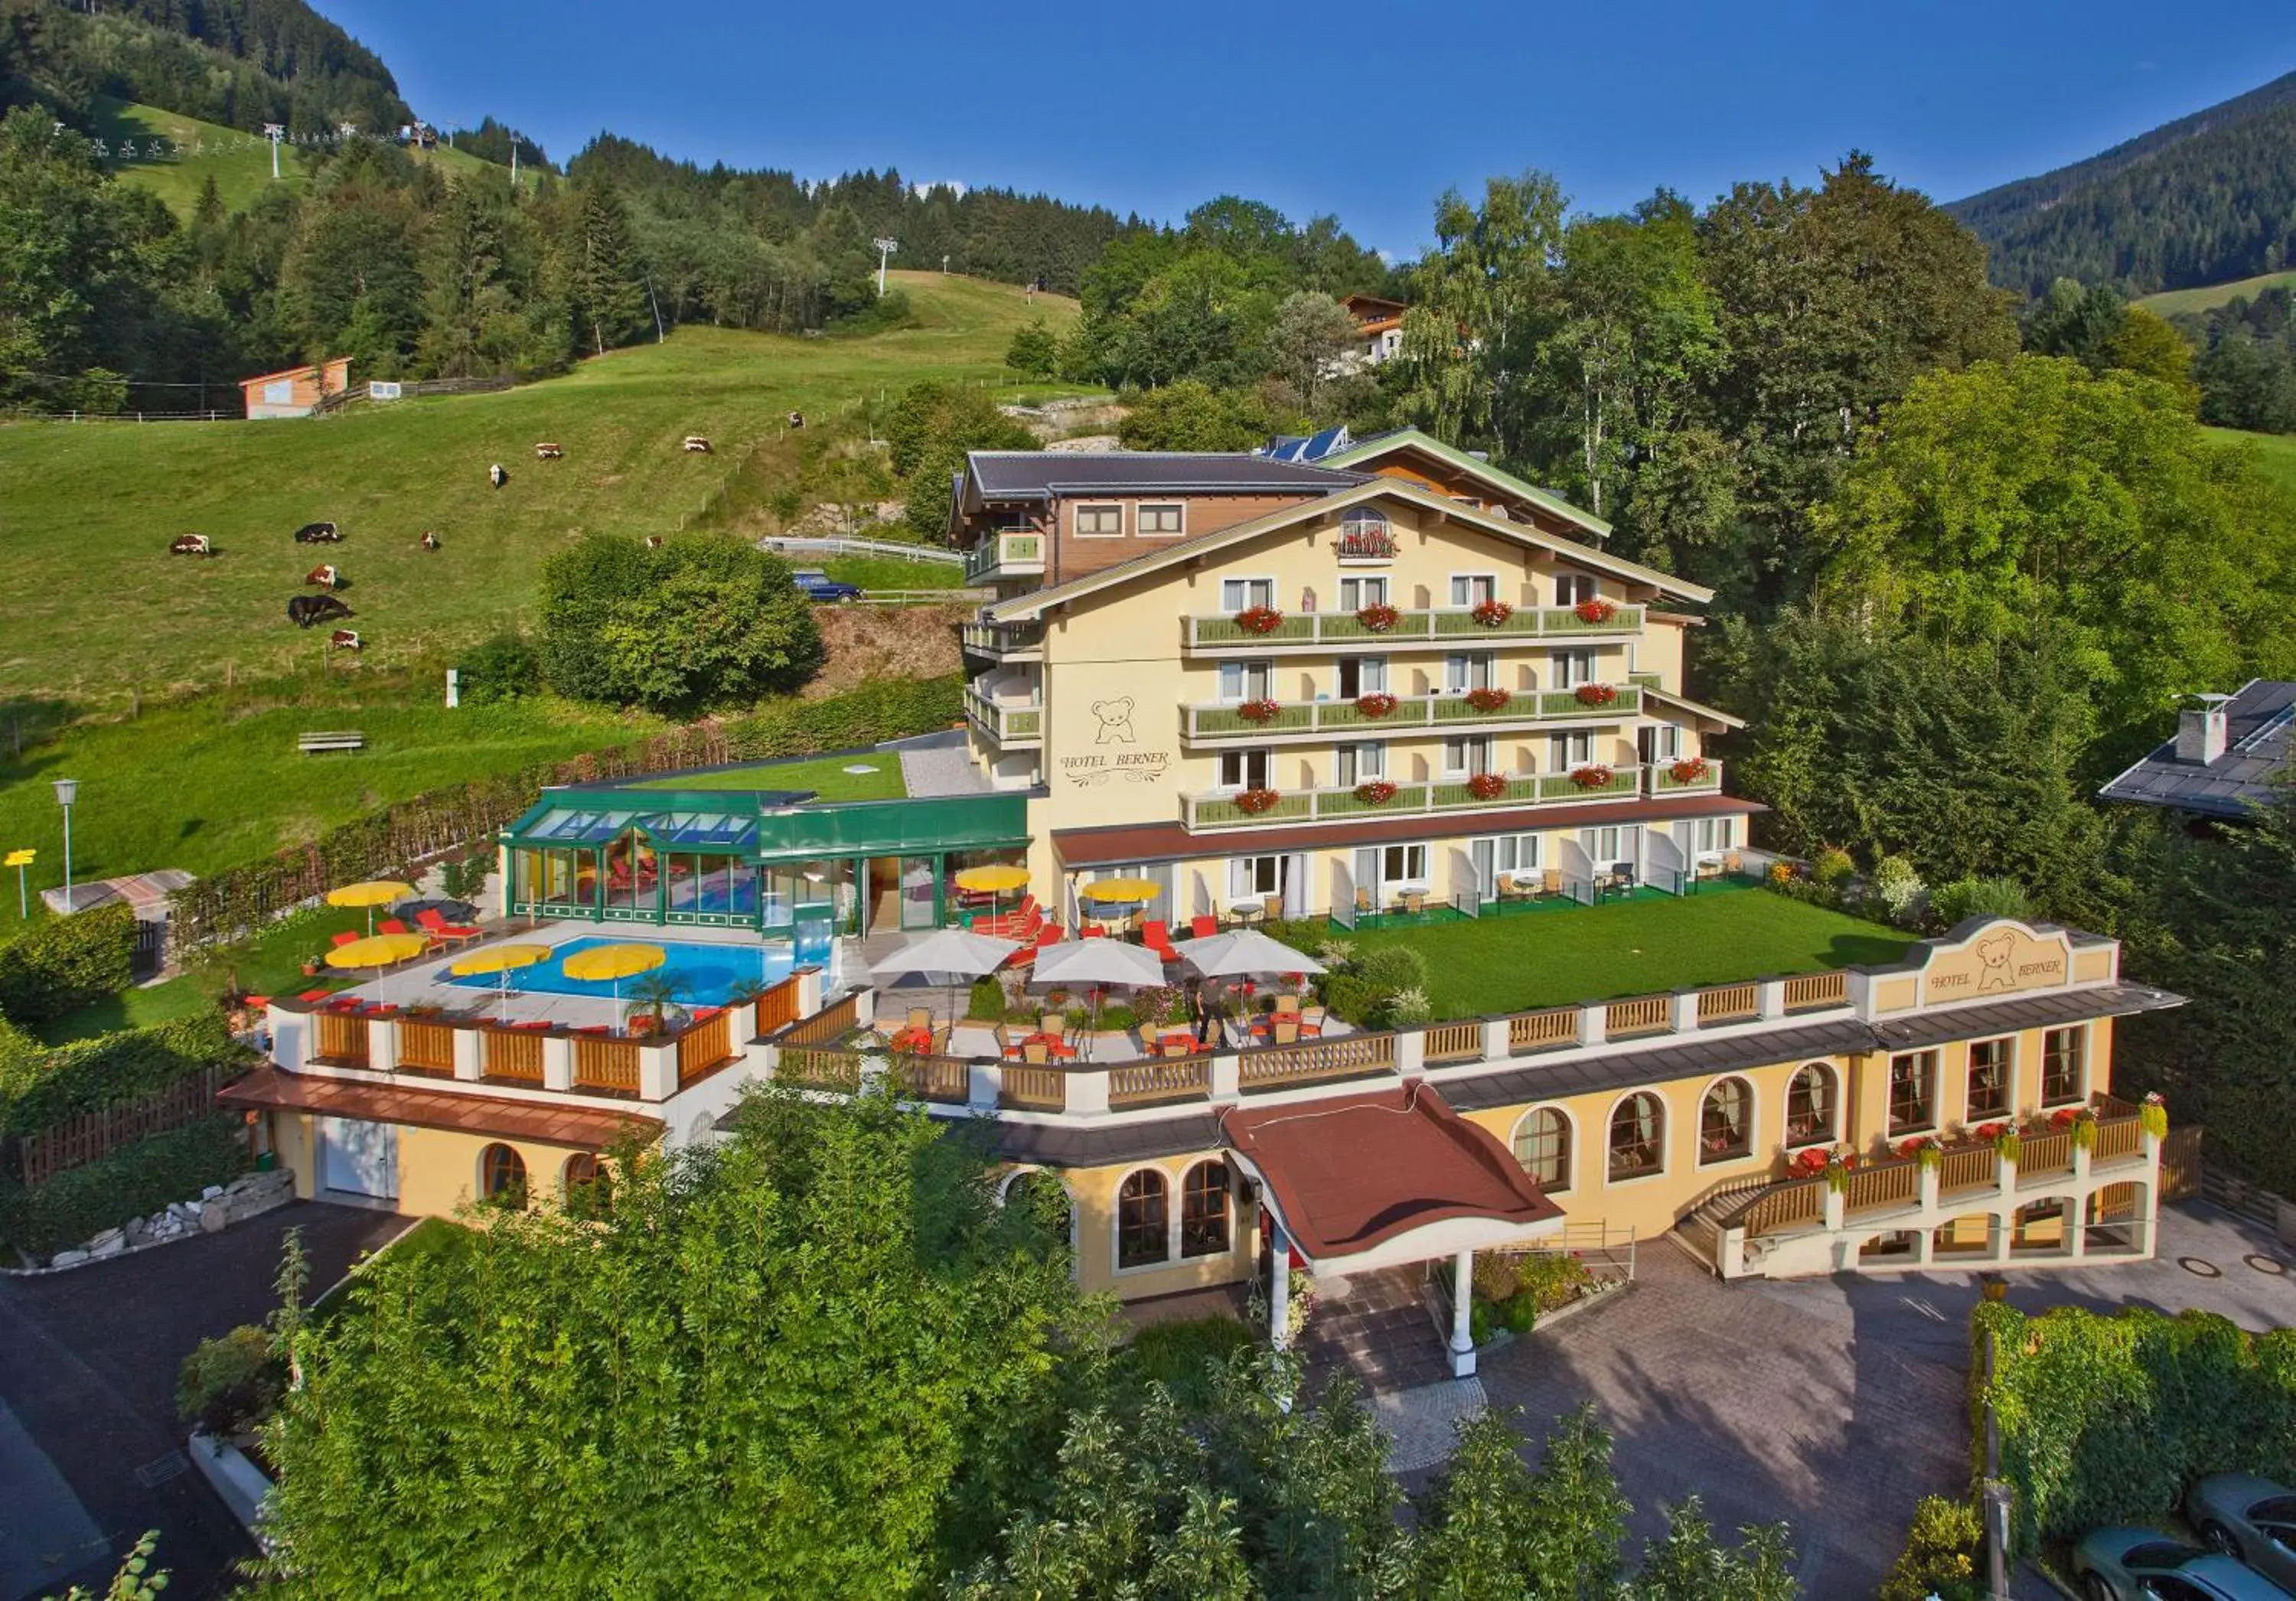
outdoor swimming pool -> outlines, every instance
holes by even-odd
[[[648,940],[633,936],[634,941],[656,945],[666,953],[665,965],[619,983],[625,996],[644,981],[669,977],[677,986],[673,1000],[689,1006],[725,1006],[737,987],[776,983],[788,976],[794,965],[793,948],[787,940],[739,945]],[[554,946],[551,958],[508,974],[510,990],[603,997],[615,994],[615,983],[579,981],[566,976],[562,963],[575,953],[627,940],[612,937],[580,937]],[[492,973],[448,978],[453,985],[484,991],[497,990],[503,981]]]

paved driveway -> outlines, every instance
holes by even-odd
[[[1591,1399],[1616,1438],[1620,1482],[1636,1505],[1637,1538],[1662,1531],[1662,1503],[1697,1491],[1720,1529],[1784,1517],[1794,1529],[1806,1593],[1814,1597],[1869,1597],[1899,1549],[1917,1498],[1965,1488],[1970,1463],[1965,1404],[1968,1315],[1980,1296],[1973,1272],[1720,1285],[1669,1241],[1644,1244],[1631,1292],[1488,1358],[1480,1379],[1493,1405],[1523,1407],[1525,1430],[1536,1441],[1553,1418]],[[2253,1329],[2296,1324],[2296,1277],[2271,1276],[2243,1261],[2250,1254],[2287,1265],[2296,1253],[2212,1208],[2192,1204],[2163,1213],[2161,1260],[2080,1271],[2022,1270],[2010,1275],[2010,1301],[2031,1312],[2072,1302],[2108,1311],[2131,1306],[2218,1311]],[[2220,1277],[2205,1278],[2177,1264],[2179,1257],[2215,1266]]]
[[[272,1309],[281,1238],[287,1227],[301,1227],[316,1293],[407,1224],[403,1217],[301,1202],[217,1234],[48,1277],[0,1279],[0,1601],[62,1590],[77,1579],[102,1589],[117,1556],[147,1529],[160,1529],[160,1564],[174,1571],[169,1601],[226,1595],[232,1587],[230,1569],[253,1548],[220,1500],[181,1454],[184,1432],[175,1419],[174,1386],[179,1365],[199,1340],[264,1318]]]

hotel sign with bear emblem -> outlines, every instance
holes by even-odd
[[[2071,977],[2070,938],[2061,930],[2039,932],[2016,921],[1998,920],[1976,932],[1970,939],[1958,943],[1941,942],[1932,947],[1923,972],[1923,1005],[1938,1005],[2063,986]]]

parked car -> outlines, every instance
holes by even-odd
[[[850,602],[860,599],[864,593],[860,587],[831,579],[824,571],[817,570],[797,570],[792,575],[794,584],[814,602]]]
[[[2205,1544],[2216,1551],[2238,1558],[2284,1588],[2296,1592],[2296,1494],[2283,1485],[2250,1474],[2227,1474],[2210,1476],[2192,1487],[2185,1498],[2185,1515]]]
[[[2073,1555],[2074,1571],[2087,1601],[2288,1601],[2289,1592],[2259,1573],[2223,1554],[2194,1547],[2153,1530],[2131,1527],[2110,1527],[2094,1531],[2077,1545]]]

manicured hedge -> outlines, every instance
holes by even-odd
[[[255,934],[278,915],[343,883],[398,872],[407,865],[487,841],[531,807],[542,787],[683,769],[819,754],[942,728],[962,717],[962,677],[952,675],[931,680],[886,680],[820,701],[782,700],[749,715],[693,725],[630,744],[430,792],[334,829],[311,842],[202,879],[172,894],[172,936],[179,956]]]
[[[211,1066],[231,1063],[247,1055],[230,1037],[225,1015],[217,1010],[142,1029],[118,1032],[10,1060],[0,1053],[0,1135],[28,1137],[68,1119],[137,1099]]]
[[[43,922],[0,949],[0,1015],[21,1024],[35,1024],[68,1014],[124,989],[131,982],[135,921],[132,908],[118,901],[89,911]]]
[[[2076,1539],[2101,1524],[2152,1523],[2169,1515],[2189,1482],[2212,1473],[2243,1470],[2284,1482],[2296,1479],[2296,1328],[2251,1335],[2222,1317],[2192,1312],[2172,1317],[2140,1309],[2106,1317],[2069,1307],[2030,1318],[2000,1303],[1987,1303],[1975,1315],[1974,1379],[1981,1451],[1983,1407],[1989,1400],[2000,1424],[2001,1473],[2014,1492],[2011,1542],[2027,1555],[2048,1539]],[[1994,1339],[1997,1367],[1990,1384],[1984,1380],[1985,1341]]]
[[[196,1198],[206,1186],[226,1184],[246,1169],[243,1128],[236,1116],[219,1115],[151,1137],[29,1188],[11,1183],[0,1184],[0,1236],[29,1252],[43,1254],[78,1244],[106,1228],[122,1226],[131,1218],[160,1210],[172,1202]]]

